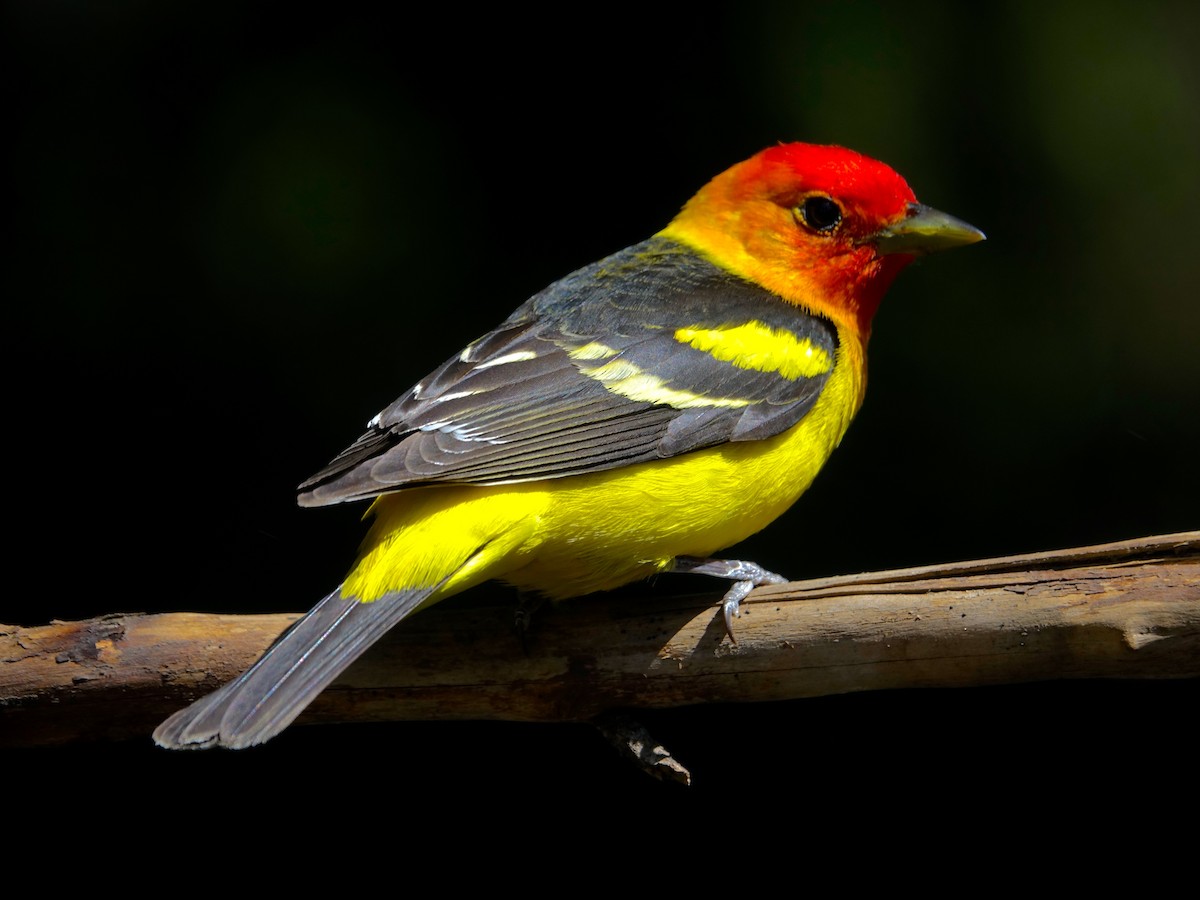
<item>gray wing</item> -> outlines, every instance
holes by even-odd
[[[832,360],[838,343],[835,326],[723,271],[676,244],[654,238],[576,272],[532,298],[502,324],[438,368],[376,417],[361,437],[300,487],[300,504],[312,506],[370,497],[409,486],[437,483],[500,483],[556,478],[665,458],[730,441],[763,439],[787,430],[809,411],[824,386],[829,372],[799,377],[734,365],[678,339],[678,327],[728,329],[751,322],[803,340]]]

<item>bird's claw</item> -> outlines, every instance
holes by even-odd
[[[755,583],[749,579],[735,583],[726,593],[723,598],[722,605],[726,630],[732,644],[737,642],[733,630],[733,617],[740,617],[740,603],[751,591],[755,587]]]
[[[678,557],[675,562],[674,571],[709,575],[735,581],[723,597],[722,608],[726,631],[732,643],[737,642],[733,632],[733,618],[740,616],[740,602],[757,586],[767,584],[784,584],[787,579],[750,561],[701,559],[690,557]]]

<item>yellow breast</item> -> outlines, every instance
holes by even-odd
[[[833,371],[812,410],[794,427],[768,440],[735,442],[666,459],[603,472],[524,484],[432,487],[406,490],[380,497],[371,509],[376,519],[342,591],[368,600],[400,588],[446,584],[430,598],[430,603],[494,577],[556,599],[614,588],[668,568],[676,555],[707,557],[758,532],[790,507],[809,486],[843,436],[862,401],[865,384],[862,345],[843,334]]]

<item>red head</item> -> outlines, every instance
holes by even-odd
[[[693,247],[723,267],[770,290],[791,302],[828,316],[842,326],[852,328],[865,340],[880,300],[897,274],[920,253],[983,239],[977,229],[920,205],[905,180],[889,166],[844,147],[792,143],[771,147],[719,174],[694,196],[662,234]]]

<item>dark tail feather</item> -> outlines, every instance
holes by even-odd
[[[435,588],[416,589],[390,593],[370,603],[340,596],[340,586],[285,632],[252,667],[232,681],[169,717],[153,732],[155,742],[169,749],[197,749],[217,746],[243,748],[267,741],[288,726],[310,702],[375,641],[414,610]]]

